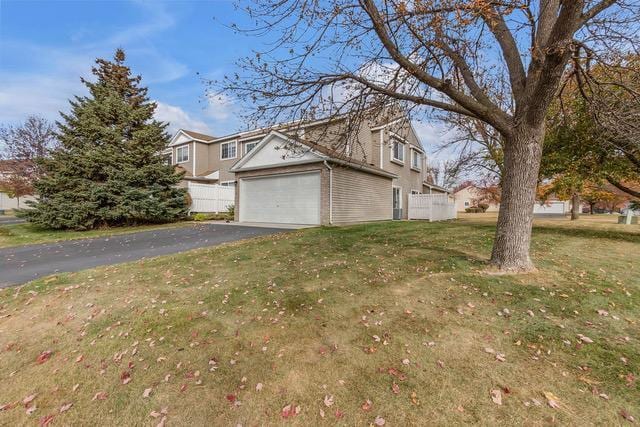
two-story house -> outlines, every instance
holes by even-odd
[[[427,169],[426,154],[409,120],[404,115],[380,123],[364,122],[356,129],[347,129],[345,120],[321,121],[283,125],[214,137],[181,129],[172,139],[168,153],[171,157],[171,162],[185,170],[185,179],[224,185],[236,185],[236,220],[242,222],[262,222],[308,224],[335,224],[379,220],[407,218],[408,195],[414,193],[447,192],[443,188],[433,185]]]

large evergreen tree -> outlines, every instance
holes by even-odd
[[[30,221],[49,228],[82,230],[105,226],[169,221],[185,216],[187,211],[185,190],[176,187],[182,176],[165,163],[160,153],[167,146],[169,139],[165,129],[167,125],[153,119],[156,104],[149,100],[146,88],[140,86],[141,76],[132,76],[130,69],[124,63],[126,54],[118,48],[112,61],[97,59],[92,71],[98,80],[94,82],[82,79],[91,94],[71,100],[71,113],[62,115],[63,120],[57,123],[60,147],[53,152],[51,157],[43,161],[44,176],[35,184],[40,199],[22,214]]]

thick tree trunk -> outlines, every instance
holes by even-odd
[[[580,194],[575,192],[572,196],[572,200],[571,201],[572,205],[571,214],[571,220],[578,220],[580,216],[580,206],[581,208]]]
[[[544,124],[535,127],[522,125],[515,129],[511,138],[507,140],[504,149],[504,158],[505,172],[502,183],[502,195],[495,238],[491,260],[492,265],[505,272],[526,272],[534,269],[529,253],[536,189],[542,151],[542,145],[544,134]]]

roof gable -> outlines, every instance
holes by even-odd
[[[233,166],[231,170],[234,171],[263,168],[293,164],[321,161],[325,159],[323,155],[277,131],[272,131],[260,141],[260,142],[252,151]]]
[[[186,130],[180,129],[172,138],[169,144],[169,148],[170,147],[194,141],[205,143],[212,141],[214,138],[210,136]]]

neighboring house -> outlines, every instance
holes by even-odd
[[[408,195],[412,193],[447,193],[445,189],[431,183],[424,149],[406,116],[397,116],[385,123],[364,123],[350,134],[354,141],[348,145],[342,136],[345,124],[344,120],[322,120],[300,124],[281,125],[218,137],[182,130],[175,135],[166,154],[171,156],[171,162],[185,170],[185,180],[224,185],[236,185],[236,219],[245,222],[265,222],[311,224],[332,224],[352,222],[407,218]]]
[[[492,200],[488,193],[497,194],[496,187],[492,187],[493,191],[489,191],[475,185],[470,181],[454,192],[456,211],[463,212],[468,208],[476,207],[480,204],[484,204],[488,205],[486,212],[498,212],[500,208],[500,204]],[[559,200],[554,194],[544,201],[536,201],[533,207],[533,213],[537,215],[563,215],[570,211],[570,201],[566,200]]]
[[[26,201],[31,200],[35,200],[35,196],[27,195],[17,198],[12,197],[6,192],[4,192],[0,187],[0,210],[6,210],[22,208],[26,208]],[[16,160],[0,160],[0,183],[11,176],[11,175],[16,173],[15,170]],[[19,165],[23,163],[16,163]]]
[[[484,203],[488,205],[486,212],[498,212],[500,204],[492,201],[486,201],[486,197],[484,197],[483,190],[471,183],[468,184],[457,190],[454,194],[455,203],[457,212],[463,212],[468,208],[477,207],[480,203]]]

